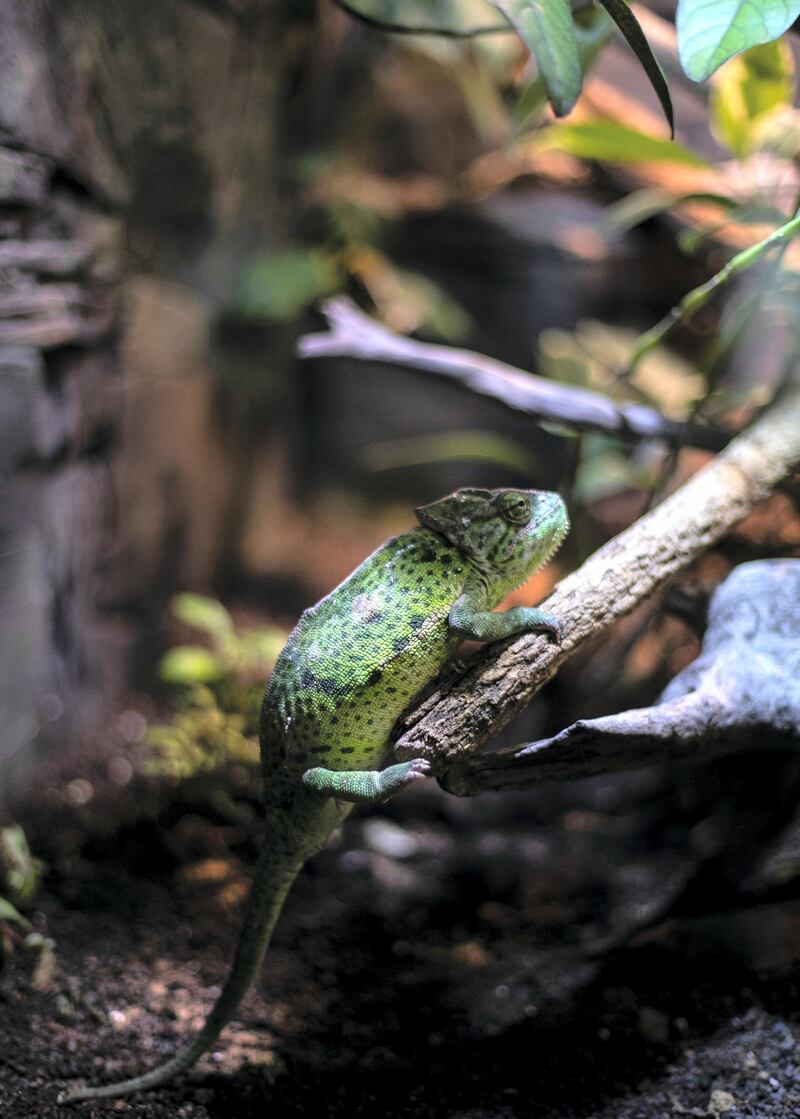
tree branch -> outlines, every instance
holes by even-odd
[[[597,637],[728,532],[800,462],[800,382],[796,383],[712,462],[658,506],[592,555],[580,568],[562,580],[542,606],[561,619],[565,633],[559,645],[542,636],[527,635],[505,646],[486,648],[454,686],[435,692],[402,721],[395,751],[400,759],[429,758],[440,777],[506,725],[554,674],[561,663],[589,639]]]
[[[346,296],[326,300],[322,308],[331,328],[329,332],[302,336],[298,343],[298,356],[307,359],[345,358],[383,363],[422,370],[454,381],[468,391],[493,398],[515,412],[582,430],[602,431],[628,441],[651,437],[710,450],[720,450],[732,436],[732,432],[696,424],[684,424],[666,419],[653,408],[636,404],[616,404],[603,395],[581,387],[560,384],[472,351],[421,342],[396,334],[362,312]]]
[[[701,654],[675,677],[655,705],[588,720],[579,720],[550,738],[489,753],[477,753],[448,771],[447,789],[465,795],[490,789],[531,787],[547,781],[590,776],[667,761],[701,763],[755,747],[800,753],[800,559],[769,559],[740,564],[714,592]]]

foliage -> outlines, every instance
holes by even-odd
[[[447,64],[479,131],[503,111],[501,92],[512,62],[507,50],[437,51],[422,44],[469,37],[481,43],[510,39],[499,32],[513,28],[536,63],[536,78],[528,82],[506,122],[510,133],[537,122],[539,111],[548,101],[558,117],[567,114],[577,102],[586,73],[616,26],[645,69],[672,130],[672,106],[666,79],[627,0],[596,0],[594,4],[567,0],[336,0],[348,13],[378,27],[415,36],[409,47]],[[398,267],[382,244],[394,214],[384,200],[364,189],[354,198],[330,185],[342,168],[335,154],[308,161],[298,172],[309,201],[314,240],[257,255],[245,268],[234,299],[235,309],[243,315],[275,321],[292,320],[320,298],[349,287],[368,297],[382,322],[401,333],[422,329],[453,343],[463,340],[472,324],[454,298],[425,276]],[[677,25],[679,52],[685,72],[694,80],[706,80],[728,61],[712,82],[710,101],[711,123],[719,140],[740,160],[764,150],[792,160],[800,150],[800,123],[790,101],[794,82],[791,53],[780,37],[800,11],[800,0],[716,0],[679,0]],[[558,149],[585,159],[623,163],[671,163],[702,167],[704,161],[687,147],[613,121],[582,120],[573,124],[545,127],[523,140],[527,153]],[[175,670],[209,682],[215,669],[206,655],[175,653]],[[741,221],[752,198],[733,202]],[[776,228],[793,215],[783,212],[772,225]],[[662,210],[678,200],[666,198]]]
[[[256,736],[250,724],[249,713],[221,707],[221,699],[210,689],[200,683],[189,687],[181,699],[179,708],[169,723],[156,725],[148,729],[145,741],[154,751],[143,768],[151,775],[182,779],[201,773],[220,769],[231,763],[249,765],[256,765],[258,761],[258,748]],[[251,708],[250,694],[243,697],[245,707]]]
[[[536,75],[507,116],[507,138],[523,158],[557,150],[590,161],[683,167],[679,182],[696,170],[700,188],[680,193],[650,188],[636,192],[608,209],[607,231],[620,231],[688,203],[704,203],[715,219],[679,231],[676,244],[685,254],[696,252],[728,225],[757,227],[750,244],[732,256],[711,278],[688,293],[660,322],[607,359],[606,391],[618,402],[661,404],[642,375],[673,327],[690,319],[733,280],[750,273],[759,280],[738,290],[715,338],[705,345],[699,388],[696,370],[684,374],[688,393],[677,391],[684,421],[709,404],[715,371],[765,305],[781,315],[800,347],[800,279],[784,265],[784,249],[800,229],[796,203],[776,194],[776,183],[795,181],[794,162],[800,152],[800,112],[793,106],[795,79],[791,50],[780,38],[800,9],[790,0],[755,0],[751,3],[678,0],[679,55],[688,76],[709,82],[709,118],[715,136],[731,155],[730,165],[712,167],[692,148],[613,120],[543,123],[539,112],[548,101],[558,116],[569,112],[579,96],[584,75],[616,26],[640,59],[671,123],[671,106],[666,80],[626,0],[598,0],[594,3],[549,0],[336,0],[346,11],[377,26],[414,35],[407,47],[450,66],[478,130],[508,102],[514,61],[503,26],[513,28],[536,64]],[[395,267],[380,248],[393,207],[371,209],[368,191],[352,197],[321,189],[332,163],[317,166],[308,180],[318,199],[324,198],[328,235],[322,243],[255,261],[240,289],[241,306],[249,312],[278,318],[294,314],[313,299],[354,283],[371,298],[379,318],[398,331],[432,328],[446,339],[459,339],[469,325],[462,311],[428,280]],[[529,450],[486,431],[467,430],[395,441],[371,448],[368,465],[378,470],[445,460],[491,461],[527,476],[538,468]],[[630,461],[630,452],[598,436],[579,439],[578,485],[585,497],[626,481],[646,489],[658,483],[652,462]],[[205,646],[173,650],[165,664],[166,676],[208,685],[216,695],[223,674],[218,657]],[[577,382],[598,387],[597,354],[589,349],[580,360],[572,354],[573,374]],[[559,379],[564,369],[554,369],[543,348],[542,371]],[[476,40],[469,49],[434,37]],[[586,342],[582,326],[574,336],[579,350]]]
[[[706,0],[679,0],[677,12],[677,26],[680,57],[685,73],[698,82],[709,77],[725,62],[749,49],[778,39],[800,15],[800,0],[753,0],[747,4],[739,0],[715,0],[711,4]]]
[[[782,110],[792,105],[795,88],[795,79],[792,55],[787,43],[775,42],[754,48],[731,61],[717,77],[711,88],[710,113],[712,127],[720,141],[738,158],[745,158],[769,141],[771,122],[776,119],[786,121]]]
[[[549,3],[544,0],[490,0],[517,31],[536,59],[550,101],[557,115],[565,115],[573,108],[580,94],[582,81],[582,72],[579,45],[568,0],[553,0]]]
[[[172,612],[179,621],[196,630],[205,638],[206,644],[179,645],[168,651],[161,661],[161,677],[179,688],[178,709],[170,721],[149,728],[145,739],[152,752],[145,767],[149,773],[178,779],[230,765],[255,765],[258,760],[258,720],[264,683],[286,639],[285,632],[271,625],[239,630],[227,609],[215,599],[193,594],[180,594],[173,600]]]
[[[32,903],[38,890],[43,869],[43,863],[32,855],[23,829],[17,825],[8,825],[0,829],[0,956],[7,955],[13,950],[15,943],[22,943],[25,947],[38,949],[43,955],[36,970],[46,970],[52,958],[53,942],[34,930],[30,922],[20,911]]]
[[[291,319],[313,301],[333,292],[341,285],[342,276],[334,254],[319,247],[297,248],[258,257],[249,264],[240,283],[237,302],[239,311],[247,315],[257,315],[276,320]]]
[[[561,150],[585,159],[622,163],[661,162],[701,167],[705,165],[704,160],[681,144],[656,137],[611,120],[597,120],[570,124],[562,124],[540,130],[533,138],[530,145],[531,150]]]
[[[408,330],[423,327],[448,340],[456,341],[466,333],[470,322],[463,310],[433,282],[418,273],[405,270],[392,262],[380,246],[385,223],[365,205],[356,206],[343,200],[331,200],[325,213],[326,235],[316,244],[258,255],[244,269],[235,298],[235,308],[242,315],[276,321],[291,320],[320,298],[355,283],[367,293],[381,318],[396,329]],[[315,175],[324,176],[330,168],[316,168]]]
[[[486,0],[476,6],[468,0],[426,0],[336,0],[348,13],[389,30],[459,37],[501,31],[503,26],[480,17],[482,8],[495,7],[519,36],[534,57],[550,102],[557,117],[568,114],[580,96],[583,77],[590,62],[582,55],[580,27],[600,21],[605,12],[586,4],[571,4],[569,0]],[[800,15],[800,0],[713,0],[678,0],[677,26],[680,61],[687,76],[696,82],[707,79],[726,62],[753,47],[776,41]],[[673,114],[668,83],[641,27],[626,0],[597,0],[619,29],[643,67],[657,95],[672,130]]]
[[[32,855],[23,829],[16,824],[0,828],[0,887],[7,898],[11,898],[16,904],[25,905],[31,902],[38,889],[43,864]]]
[[[750,50],[729,62],[713,79],[710,101],[710,124],[719,141],[742,166],[741,172],[718,177],[719,189],[674,195],[653,188],[635,192],[609,210],[609,229],[626,229],[659,213],[688,202],[701,201],[720,208],[724,215],[719,222],[697,230],[686,230],[678,239],[684,252],[694,252],[708,236],[733,223],[766,227],[764,235],[735,255],[707,281],[686,294],[668,314],[636,341],[628,364],[630,371],[676,326],[697,313],[721,288],[771,256],[776,266],[755,295],[762,302],[778,292],[792,292],[792,299],[783,300],[786,319],[800,343],[800,319],[796,307],[797,277],[781,268],[786,245],[800,232],[800,212],[796,198],[788,211],[785,199],[776,193],[776,185],[793,180],[793,162],[800,150],[800,113],[793,105],[796,84],[792,55],[786,44],[773,42]],[[620,163],[663,162],[702,166],[704,162],[688,149],[612,121],[599,121],[555,126],[541,131],[530,140],[533,149],[560,149],[583,158]],[[753,161],[756,173],[748,173],[747,161]]]
[[[581,74],[587,74],[601,48],[609,39],[613,31],[614,23],[604,10],[597,10],[592,15],[592,19],[576,18],[574,28],[579,53]],[[536,112],[542,109],[549,99],[542,74],[537,74],[521,95],[512,113],[518,129]]]

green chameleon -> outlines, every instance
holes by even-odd
[[[543,630],[559,638],[561,625],[554,616],[534,607],[514,607],[500,614],[491,609],[549,560],[569,529],[566,505],[556,493],[534,490],[464,489],[415,511],[420,525],[386,542],[325,598],[304,613],[278,659],[264,698],[261,719],[261,745],[268,829],[256,868],[239,942],[228,980],[199,1033],[171,1059],[148,1073],[110,1085],[74,1090],[61,1097],[62,1103],[122,1095],[158,1086],[188,1068],[209,1048],[232,1017],[262,959],[290,887],[306,860],[320,849],[357,802],[380,803],[431,771],[423,758],[390,765],[392,727],[413,698],[435,676],[463,638],[491,642],[531,630]]]

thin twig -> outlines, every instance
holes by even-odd
[[[800,210],[792,218],[761,241],[739,252],[724,265],[722,269],[700,286],[690,291],[653,327],[640,336],[631,359],[628,372],[632,372],[644,356],[663,341],[664,337],[679,323],[690,317],[709,302],[712,296],[735,276],[753,265],[772,248],[779,246],[783,249],[800,230]]]

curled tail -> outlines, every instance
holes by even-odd
[[[107,1085],[75,1089],[61,1094],[58,1103],[65,1104],[92,1099],[124,1096],[134,1092],[157,1087],[189,1068],[212,1045],[235,1012],[263,958],[286,896],[304,861],[303,856],[291,857],[285,849],[271,850],[268,841],[262,849],[255,871],[247,904],[242,930],[231,969],[222,991],[198,1034],[169,1060],[152,1070],[139,1076]]]

